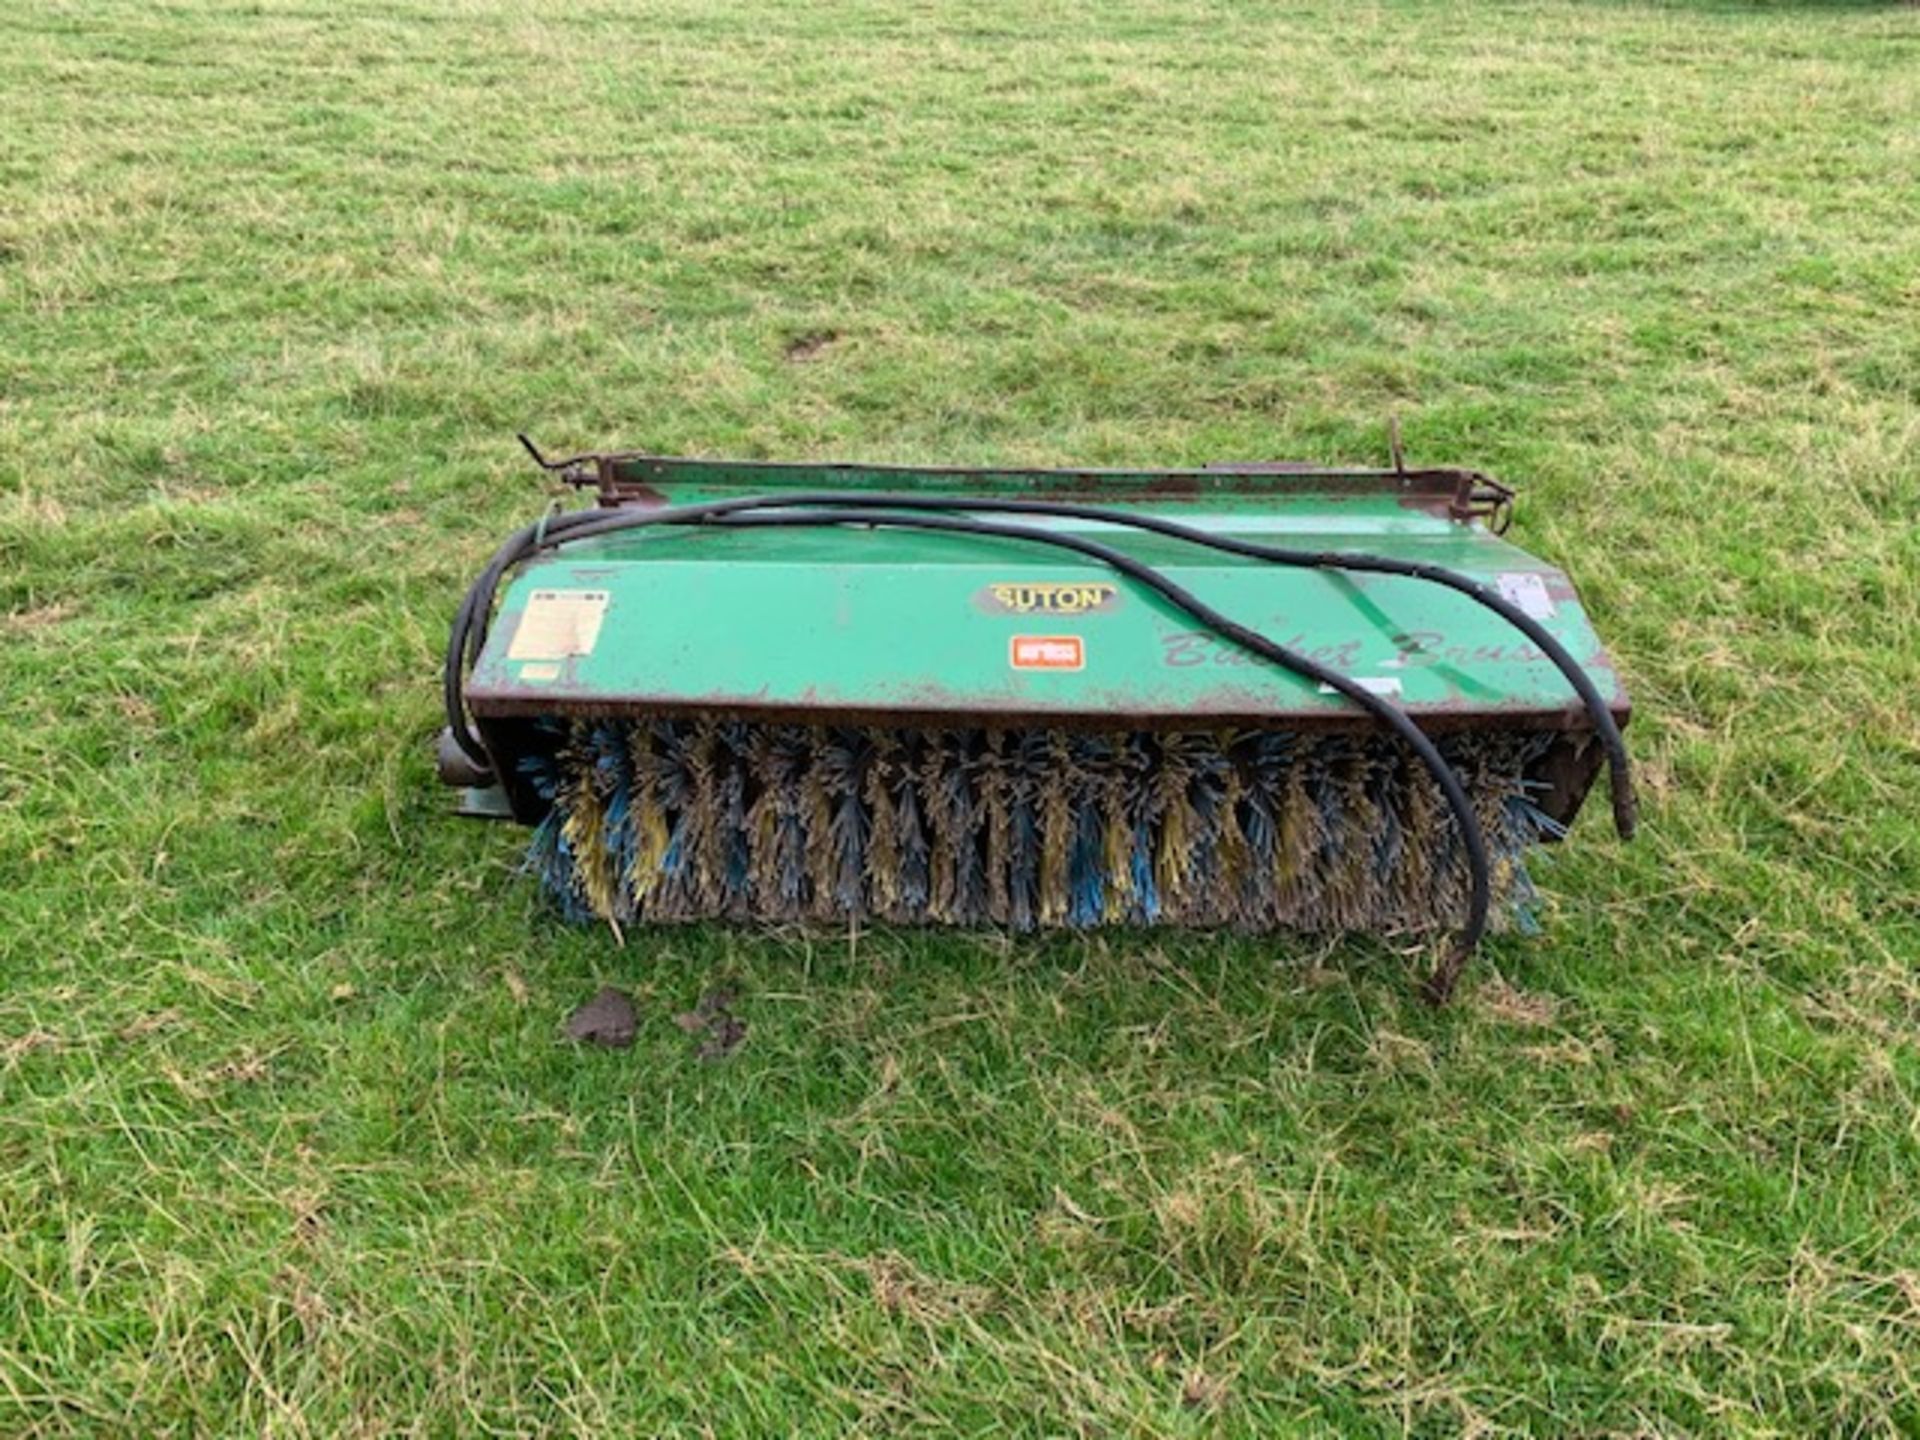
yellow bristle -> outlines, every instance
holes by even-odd
[[[1056,732],[1050,737],[1049,764],[1040,784],[1041,840],[1041,859],[1039,881],[1039,911],[1042,924],[1059,924],[1065,919],[1068,908],[1069,851],[1071,836],[1071,814],[1068,784],[1071,762],[1064,737]]]
[[[869,737],[876,749],[867,771],[861,796],[869,817],[869,834],[865,873],[870,907],[878,916],[890,916],[897,910],[899,899],[898,873],[899,853],[895,817],[888,790],[891,757],[879,736]]]
[[[986,883],[989,911],[996,916],[1006,916],[1009,906],[1007,874],[1008,864],[1009,826],[1003,758],[1003,738],[1001,732],[993,731],[986,735],[980,773],[981,798],[986,817]]]

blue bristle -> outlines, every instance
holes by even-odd
[[[1508,813],[1516,822],[1528,844],[1544,839],[1556,841],[1564,838],[1568,832],[1568,827],[1538,808],[1528,796],[1523,794],[1508,798]],[[1548,787],[1541,785],[1534,788],[1543,790]]]
[[[1014,930],[1025,931],[1034,927],[1039,846],[1036,817],[1030,803],[1009,808],[1008,831],[1008,890],[1009,924]]]
[[[1443,812],[1412,832],[1405,787],[1420,780],[1410,759],[1385,738],[1289,735],[1279,732],[1136,734],[779,727],[772,734],[747,721],[646,719],[543,726],[552,739],[518,762],[525,787],[551,808],[534,830],[525,863],[569,920],[591,920],[586,894],[611,879],[613,918],[633,919],[646,881],[645,916],[666,921],[714,914],[833,920],[866,913],[883,896],[889,919],[1000,923],[1021,931],[1040,923],[1043,876],[1051,887],[1043,913],[1076,928],[1126,922],[1248,926],[1421,922],[1465,877],[1460,834]],[[1554,736],[1455,736],[1442,745],[1488,820],[1488,846],[1500,866],[1502,906],[1518,929],[1533,930],[1536,893],[1522,863],[1529,848],[1564,831],[1539,808],[1545,786],[1523,779]],[[1283,806],[1311,806],[1315,850],[1283,868],[1277,851],[1296,820]],[[658,878],[633,874],[642,835],[666,831]],[[566,833],[575,800],[596,812],[575,846]],[[1185,841],[1174,872],[1161,844],[1176,818]],[[1177,906],[1156,882],[1172,873],[1185,885]],[[1046,851],[1058,823],[1065,855]]]
[[[631,860],[634,840],[630,821],[631,776],[629,751],[622,727],[607,722],[595,727],[591,738],[594,751],[595,787],[602,800],[602,841],[615,874],[625,877]],[[614,887],[614,911],[616,919],[631,919],[634,912],[629,888],[623,883]]]
[[[1271,867],[1273,852],[1276,841],[1276,829],[1269,796],[1265,792],[1251,791],[1243,801],[1239,818],[1242,834],[1248,844],[1253,860],[1255,874],[1261,874]]]
[[[1273,901],[1272,876],[1279,829],[1274,805],[1284,783],[1292,749],[1289,737],[1278,732],[1260,732],[1246,738],[1239,750],[1247,769],[1235,820],[1247,845],[1250,858],[1243,893],[1247,907],[1242,920],[1257,924],[1271,912]]]
[[[747,895],[751,856],[751,852],[744,830],[730,833],[726,870],[724,876],[729,901],[744,905]]]
[[[1158,755],[1154,739],[1142,733],[1126,736],[1124,743],[1126,783],[1124,812],[1128,820],[1131,836],[1127,860],[1131,894],[1126,918],[1133,923],[1150,924],[1158,920],[1161,913],[1161,904],[1153,869],[1154,838],[1150,776]]]
[[[1039,809],[1037,803],[1039,778],[1052,764],[1050,739],[1044,732],[1032,731],[1017,735],[1008,755],[1012,768],[1008,808],[1010,864],[1009,883],[1010,924],[1017,930],[1033,929],[1038,920],[1038,894],[1042,856]]]
[[[537,876],[559,907],[567,923],[588,924],[595,918],[579,889],[574,856],[563,832],[564,817],[557,808],[544,817],[535,828],[525,866]]]
[[[1152,923],[1160,919],[1161,907],[1153,866],[1153,834],[1150,824],[1143,819],[1135,823],[1134,839],[1128,860],[1134,898],[1132,918],[1141,923]]]
[[[1112,747],[1104,735],[1078,733],[1069,737],[1067,750],[1072,781],[1069,796],[1072,817],[1067,870],[1067,922],[1076,927],[1096,926],[1104,917],[1104,818],[1101,812],[1098,780],[1111,765]]]
[[[1089,798],[1083,800],[1077,812],[1069,855],[1068,881],[1069,889],[1069,924],[1079,927],[1096,925],[1104,918],[1104,859],[1103,848],[1104,828],[1098,807]]]
[[[1558,840],[1567,834],[1567,827],[1539,809],[1528,795],[1523,792],[1508,797],[1506,804],[1508,843],[1513,862],[1513,872],[1507,897],[1513,922],[1521,933],[1532,936],[1541,932],[1536,912],[1540,897],[1523,858],[1531,847],[1544,839]],[[1534,789],[1545,789],[1545,785],[1534,785]]]
[[[1400,861],[1404,839],[1403,829],[1394,800],[1395,772],[1391,764],[1378,759],[1372,764],[1367,793],[1378,819],[1378,827],[1373,846],[1372,860],[1375,877],[1383,882],[1389,881]]]
[[[941,779],[950,818],[959,839],[956,843],[955,908],[962,915],[976,913],[983,905],[986,885],[985,864],[981,846],[977,842],[979,815],[972,763],[967,757],[965,742],[954,736],[945,753],[948,767]]]
[[[718,779],[720,819],[718,834],[723,847],[722,882],[728,908],[743,909],[746,903],[751,863],[750,839],[746,824],[744,757],[748,743],[748,730],[742,723],[734,722],[721,727],[719,734],[721,772]]]
[[[518,763],[519,772],[528,779],[540,799],[549,803],[553,801],[557,792],[560,771],[557,752],[534,752],[522,756]]]
[[[1214,870],[1219,839],[1225,790],[1226,764],[1224,756],[1216,752],[1192,757],[1194,771],[1187,793],[1195,824],[1193,839],[1194,865],[1200,875],[1211,874]]]
[[[693,818],[691,814],[691,781],[687,764],[691,732],[685,725],[671,721],[658,721],[655,733],[657,761],[656,782],[659,803],[667,828],[667,838],[658,867],[660,880],[652,902],[662,914],[675,914],[693,880],[695,869]]]

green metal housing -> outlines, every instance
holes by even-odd
[[[541,807],[514,761],[543,743],[537,720],[552,716],[700,713],[825,722],[1181,728],[1275,724],[1292,730],[1372,724],[1346,698],[1249,656],[1097,562],[1033,544],[984,536],[842,529],[735,531],[665,527],[578,541],[527,564],[511,581],[465,693],[516,817],[536,819]],[[601,505],[650,508],[797,489],[1072,499],[1166,517],[1219,534],[1314,550],[1357,551],[1447,566],[1495,587],[1541,622],[1582,663],[1623,723],[1629,700],[1566,575],[1499,537],[1491,526],[1509,493],[1468,471],[1318,471],[1268,465],[1177,471],[970,471],[929,468],[716,462],[635,455],[592,459]],[[1505,621],[1465,596],[1413,578],[1284,568],[1101,522],[1023,516],[1020,523],[1085,533],[1140,558],[1237,620],[1356,679],[1403,707],[1425,729],[1547,730],[1561,737],[1541,763],[1542,809],[1570,821],[1600,762],[1587,715],[1556,668]]]

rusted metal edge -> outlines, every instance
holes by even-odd
[[[1410,470],[1396,463],[1396,468],[1367,470],[1327,469],[1294,462],[1234,462],[1207,466],[1204,473],[1234,476],[1273,476],[1298,477],[1322,483],[1358,480],[1360,493],[1377,493],[1381,490],[1397,488],[1409,496],[1445,498],[1447,517],[1463,522],[1481,520],[1497,534],[1504,533],[1510,521],[1516,489],[1481,472],[1465,468],[1445,467]]]
[[[539,467],[573,487],[597,489],[602,506],[666,504],[659,484],[700,483],[719,488],[817,486],[836,477],[869,477],[914,490],[928,483],[963,493],[967,482],[1071,494],[1080,491],[1154,499],[1188,499],[1210,494],[1270,494],[1337,491],[1377,493],[1397,489],[1415,497],[1447,496],[1446,515],[1463,523],[1479,519],[1503,534],[1510,518],[1515,489],[1479,471],[1463,467],[1407,467],[1397,418],[1388,418],[1389,467],[1327,466],[1291,461],[1214,462],[1199,468],[973,467],[876,462],[735,460],[663,455],[639,450],[586,451],[561,458],[548,458],[524,432],[516,438]]]
[[[971,487],[1007,487],[1055,494],[1096,493],[1112,498],[1183,500],[1222,494],[1399,494],[1443,500],[1452,519],[1496,521],[1512,504],[1514,489],[1480,472],[1458,467],[1322,467],[1283,462],[1222,463],[1199,468],[1138,469],[938,466],[884,463],[727,460],[659,455],[636,451],[583,454],[541,464],[571,486],[597,489],[602,505],[667,504],[662,485],[694,483],[717,488],[831,488],[835,482],[880,480],[906,490],[932,486],[964,496]]]
[[[643,715],[735,715],[757,721],[823,725],[903,725],[948,728],[1176,731],[1249,726],[1316,733],[1361,732],[1378,728],[1358,710],[1285,711],[1250,704],[1243,708],[1161,711],[1005,709],[982,710],[908,705],[841,706],[737,697],[638,696],[615,699],[590,699],[552,694],[532,696],[517,688],[511,691],[470,688],[465,699],[476,719],[617,718]],[[1564,707],[1471,710],[1410,708],[1405,712],[1424,732],[1447,733],[1517,730],[1592,733],[1591,719],[1583,706],[1574,703]],[[1608,708],[1622,728],[1631,720],[1631,705],[1623,702]]]

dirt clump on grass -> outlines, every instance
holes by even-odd
[[[633,1044],[637,1031],[637,1014],[631,999],[617,988],[605,986],[589,1001],[575,1010],[566,1022],[565,1031],[569,1039],[606,1048],[625,1049]]]

